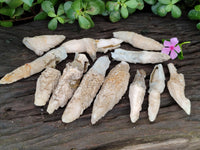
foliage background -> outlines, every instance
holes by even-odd
[[[62,0],[0,0],[0,25],[6,27],[11,27],[16,24],[22,23],[28,21],[49,19],[48,28],[51,30],[56,30],[58,22],[59,23],[63,24],[67,23],[72,24],[76,21],[78,21],[80,27],[84,29],[88,29],[94,27],[94,23],[92,19],[97,15],[101,15],[108,18],[112,22],[116,22],[121,19],[125,19],[132,15],[137,11],[144,11],[151,12],[161,17],[165,17],[168,13],[174,18],[179,18],[183,14],[187,14],[189,19],[197,21],[197,27],[200,31],[200,0],[76,0],[72,1]]]

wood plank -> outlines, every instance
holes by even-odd
[[[65,40],[77,39],[85,37],[97,38],[108,38],[112,37],[112,32],[122,30],[134,31],[155,39],[161,42],[161,39],[168,39],[172,37],[178,37],[181,42],[190,40],[192,43],[184,46],[184,53],[185,59],[182,61],[178,60],[170,61],[163,63],[167,82],[169,79],[169,72],[166,65],[170,62],[173,62],[181,73],[185,74],[186,88],[186,96],[192,100],[192,113],[188,117],[183,110],[178,106],[170,96],[167,87],[161,97],[161,108],[155,122],[151,124],[148,120],[147,109],[148,104],[147,100],[148,94],[146,93],[142,111],[138,122],[134,124],[131,123],[129,117],[129,111],[128,91],[123,97],[119,104],[94,126],[91,125],[90,120],[92,107],[88,108],[81,117],[81,118],[69,124],[63,124],[60,119],[64,109],[60,109],[50,116],[46,112],[46,107],[35,107],[33,103],[36,81],[40,73],[31,77],[9,85],[0,85],[0,149],[4,150],[19,149],[77,149],[104,149],[125,149],[129,148],[148,149],[160,149],[167,148],[166,144],[169,144],[168,149],[198,149],[200,145],[199,141],[200,137],[200,79],[200,53],[199,49],[200,45],[200,35],[196,28],[194,23],[185,17],[175,20],[170,17],[161,18],[148,13],[137,13],[127,19],[114,24],[101,17],[94,17],[95,27],[89,30],[80,30],[77,24],[73,25],[60,25],[55,32],[47,30],[47,21],[32,22],[24,25],[20,25],[12,28],[0,28],[0,77],[11,71],[17,67],[33,60],[38,57],[34,53],[26,48],[21,42],[24,36],[32,36],[46,34],[64,34],[68,38]],[[131,76],[130,82],[132,82],[136,69],[143,68],[147,73],[146,85],[148,89],[148,83],[149,77],[154,65],[149,65],[131,64],[130,72]],[[73,60],[74,55],[70,54],[68,58],[56,67],[62,71],[66,63]],[[135,50],[139,50],[128,45],[123,43],[122,48]],[[110,71],[118,62],[112,61]],[[98,53],[98,57],[103,55]]]

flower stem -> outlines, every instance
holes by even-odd
[[[192,43],[189,41],[185,41],[187,42],[184,42],[180,44],[177,44],[180,46],[181,50],[182,51],[178,54],[178,58],[181,60],[185,59],[184,58],[183,54],[182,45]]]
[[[192,43],[189,41],[185,41],[187,42],[184,42],[178,45],[181,46],[183,46],[181,45]]]

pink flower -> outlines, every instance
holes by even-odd
[[[168,55],[170,55],[171,59],[175,59],[178,55],[179,54],[176,54],[181,52],[180,46],[178,45],[177,45],[179,41],[178,40],[175,36],[174,38],[171,38],[170,41],[166,41],[165,39],[164,44],[165,47],[162,49],[162,53],[164,53]]]

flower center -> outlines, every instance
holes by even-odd
[[[170,49],[171,51],[174,50],[174,46],[170,46]]]

